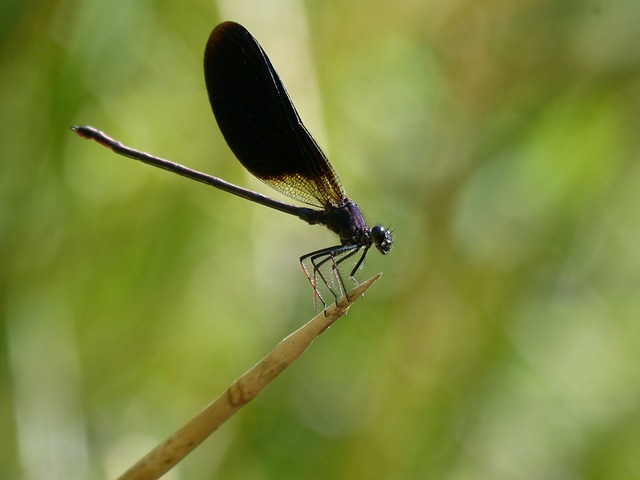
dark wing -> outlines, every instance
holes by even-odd
[[[346,196],[338,176],[320,148],[304,126],[279,77],[265,53],[255,38],[241,25],[231,22],[226,22],[217,26],[211,34],[205,50],[204,65],[206,85],[212,109],[220,129],[227,143],[237,158],[252,174],[272,187],[290,197],[305,203],[322,207],[329,203],[337,204]]]

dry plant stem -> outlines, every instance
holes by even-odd
[[[350,306],[361,297],[364,293],[382,274],[378,274],[372,278],[360,284],[350,292],[347,297],[342,297],[337,304],[333,304],[302,327],[284,339],[262,360],[230,386],[228,390],[180,429],[144,457],[120,477],[119,480],[150,480],[159,478],[193,450],[239,409],[254,398],[281,372],[299,357],[321,333],[347,312]]]

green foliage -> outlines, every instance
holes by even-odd
[[[307,2],[306,11],[288,1],[269,11],[259,3],[234,13],[203,2],[9,2],[0,30],[0,355],[0,478],[114,478],[221,392],[288,333],[314,314],[310,289],[296,261],[300,255],[335,241],[327,231],[120,157],[72,134],[72,124],[92,124],[130,145],[274,196],[278,195],[247,175],[225,146],[209,109],[202,76],[202,52],[210,30],[222,19],[238,20],[252,31],[272,58],[307,126],[325,148],[348,190],[372,223],[391,224],[397,243],[387,258],[371,252],[361,279],[383,270],[384,276],[355,307],[253,403],[234,417],[167,478],[290,479],[524,479],[555,478],[624,479],[640,477],[637,449],[640,429],[640,273],[640,55],[640,10],[635,0],[485,2]]]

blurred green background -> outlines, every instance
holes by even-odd
[[[223,142],[210,111],[203,82],[202,55],[209,32],[220,21],[232,18],[250,29],[268,52],[308,127],[327,152],[348,190],[370,221],[393,227],[396,244],[389,257],[370,252],[362,280],[382,270],[383,278],[289,370],[165,478],[176,479],[640,479],[640,4],[637,0],[407,1],[96,1],[4,0],[0,28],[0,419],[0,478],[112,479],[207,404],[284,337],[313,315],[312,293],[296,261],[300,255],[335,242],[329,231],[121,157],[72,134],[72,124],[92,124],[128,144],[270,195],[276,194],[245,172]]]

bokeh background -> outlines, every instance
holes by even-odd
[[[211,115],[203,82],[202,54],[209,32],[220,20],[233,19],[247,26],[261,42],[280,73],[306,125],[327,152],[348,190],[371,222],[392,226],[397,244],[387,258],[371,251],[361,279],[382,271],[383,278],[289,370],[166,477],[172,479],[627,479],[640,478],[640,8],[638,0],[411,1],[176,0],[3,1],[0,29],[0,478],[112,479],[202,408],[283,338],[313,315],[312,293],[297,263],[298,256],[336,241],[328,231],[116,155],[71,133],[71,124],[94,124],[125,143],[271,195],[278,195],[246,173],[226,147]]]

